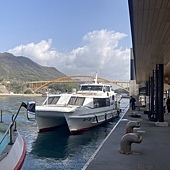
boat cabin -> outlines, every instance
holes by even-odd
[[[96,84],[84,84],[80,86],[80,90],[78,91],[98,91],[107,92],[111,92],[111,86],[110,85]]]
[[[71,96],[71,94],[61,94],[59,95],[54,95],[48,96],[46,100],[44,101],[43,105],[57,105],[58,106],[67,104]]]
[[[43,104],[44,105],[56,105],[58,101],[60,98],[60,96],[49,96],[51,97],[47,97],[47,98]]]
[[[69,101],[68,104],[69,105],[83,106],[91,108],[107,107],[108,106],[113,105],[113,101],[109,99],[111,98],[107,97],[99,97],[95,96],[97,97],[92,97],[88,96],[86,97],[72,96]]]

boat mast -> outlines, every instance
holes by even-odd
[[[96,75],[94,79],[94,83],[97,84],[98,72],[97,70]]]

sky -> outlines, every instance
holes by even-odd
[[[99,74],[98,77],[110,80],[129,80],[130,76],[130,48],[132,47],[128,4],[128,0],[28,0],[7,0],[3,1],[0,1],[0,53],[7,52],[11,53],[16,56],[24,56],[43,66],[54,67],[61,72],[67,75],[83,75],[94,76],[98,70]]]

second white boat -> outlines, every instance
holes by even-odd
[[[95,126],[99,125],[112,119],[117,116],[119,114],[115,106],[115,101],[111,100],[111,97],[109,96],[86,96],[82,95],[84,96],[72,96],[70,100],[75,101],[71,103],[69,102],[67,107],[65,107],[65,111],[63,108],[63,112],[67,122],[69,129],[71,133],[81,131],[83,131]]]

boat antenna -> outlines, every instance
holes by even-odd
[[[96,75],[94,79],[94,83],[97,84],[98,72],[97,70]]]

